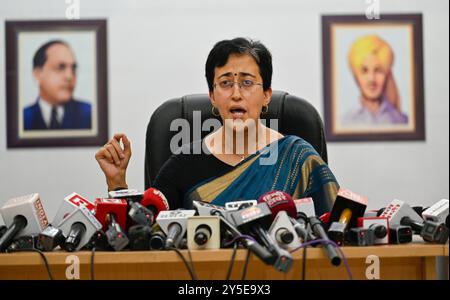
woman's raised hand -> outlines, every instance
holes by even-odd
[[[126,177],[126,171],[131,155],[131,147],[130,142],[125,134],[121,133],[116,133],[107,143],[96,152],[95,157],[99,165],[106,177],[108,188],[110,191],[120,187],[127,188]],[[121,145],[121,141],[123,145],[123,149]]]

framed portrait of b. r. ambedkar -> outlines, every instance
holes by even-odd
[[[28,147],[91,146],[103,145],[108,138],[107,81],[106,20],[56,20],[52,21],[5,21],[6,41],[6,64],[7,148]]]
[[[425,140],[422,37],[422,14],[403,14],[401,15],[381,15],[379,19],[369,19],[362,15],[330,15],[322,16],[324,118],[327,141],[372,141]]]

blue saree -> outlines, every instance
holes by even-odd
[[[339,186],[334,176],[327,165],[311,145],[304,140],[296,136],[289,135],[273,142],[254,154],[248,157],[236,166],[230,172],[206,180],[191,188],[185,195],[184,203],[190,203],[194,200],[200,200],[222,206],[229,201],[257,199],[266,192],[274,190],[284,191],[296,199],[307,197],[312,197],[314,201],[316,212],[319,215],[330,210],[334,202]]]

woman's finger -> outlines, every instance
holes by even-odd
[[[113,163],[117,165],[120,165],[120,159],[118,153],[116,151],[115,147],[111,144],[107,144],[106,146],[105,144],[105,149],[108,151],[111,156],[113,160]]]

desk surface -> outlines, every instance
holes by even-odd
[[[345,247],[341,248],[347,259],[354,278],[361,279],[366,279],[365,273],[368,266],[367,257],[373,255],[380,257],[380,279],[419,279],[434,278],[435,256],[449,256],[448,244],[444,245],[417,243],[400,245],[391,245],[364,247]],[[127,251],[123,252],[95,252],[95,269],[96,279],[190,279],[188,272],[178,255],[172,251]],[[43,261],[40,255],[34,252],[21,252],[0,254],[0,279],[46,279],[47,275]],[[199,250],[191,251],[192,260],[199,279],[225,279],[232,254],[232,249],[222,249],[218,250]],[[343,265],[337,267],[331,266],[322,248],[307,248],[307,279],[347,279],[347,272]],[[67,268],[73,261],[73,254],[80,262],[80,279],[90,279],[90,262],[92,253],[88,251],[71,252],[45,252],[45,254],[56,279],[65,279],[65,272]],[[301,250],[292,254],[294,259],[293,269],[287,273],[278,272],[271,266],[266,265],[253,255],[251,256],[246,279],[300,279],[302,254]],[[240,279],[247,251],[239,248],[236,255],[231,279]],[[181,250],[182,254],[189,260],[188,250]]]

